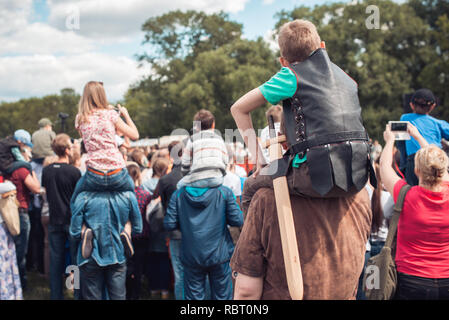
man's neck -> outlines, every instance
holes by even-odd
[[[69,164],[69,158],[67,157],[59,157],[57,161],[55,162],[58,163],[64,163]]]

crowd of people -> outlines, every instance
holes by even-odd
[[[194,114],[192,135],[164,146],[133,148],[130,142],[139,138],[139,133],[125,107],[109,105],[102,82],[89,81],[84,89],[75,123],[81,139],[74,139],[63,133],[54,134],[50,120],[45,118],[38,122],[40,129],[31,134],[21,128],[0,141],[1,201],[15,197],[21,232],[10,231],[4,213],[0,218],[0,299],[23,299],[23,291],[28,289],[27,272],[32,269],[47,275],[52,299],[63,299],[65,278],[76,279],[73,268],[66,274],[67,266],[76,266],[80,280],[74,291],[75,299],[141,300],[144,282],[153,299],[169,299],[172,295],[177,300],[290,299],[295,295],[287,278],[299,270],[286,270],[285,240],[278,210],[289,195],[301,265],[300,296],[305,299],[365,299],[364,269],[368,258],[378,254],[385,244],[398,195],[405,186],[410,186],[399,219],[394,255],[398,277],[396,299],[449,299],[449,160],[442,143],[449,135],[449,123],[429,116],[438,103],[429,89],[416,90],[410,102],[411,112],[401,115],[411,140],[398,140],[391,127],[386,124],[383,149],[378,141],[371,142],[363,126],[356,82],[330,61],[314,25],[306,20],[295,20],[282,26],[279,33],[282,69],[265,83],[242,96],[230,109],[249,150],[242,155],[238,143],[227,144],[215,130],[216,119],[210,111],[203,109]],[[267,125],[260,137],[255,136],[250,113],[268,102],[273,105],[266,111]],[[272,180],[284,182],[289,194],[279,198],[279,184]],[[260,146],[266,143],[275,145],[268,154]]]

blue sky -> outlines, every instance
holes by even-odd
[[[141,44],[143,37],[140,27],[147,18],[178,9],[185,10],[189,9],[205,11],[209,13],[221,10],[229,13],[231,19],[243,24],[244,37],[251,39],[266,36],[276,23],[275,14],[282,10],[291,10],[297,6],[304,4],[311,6],[333,1],[314,0],[310,1],[298,0],[129,0],[2,0],[0,4],[0,43],[0,101],[13,101],[23,98],[58,93],[63,87],[72,87],[79,93],[87,81],[96,79],[104,81],[110,101],[121,100],[130,84],[149,74],[151,70],[147,67],[138,69],[135,55],[143,51]],[[77,18],[79,22],[79,28],[76,27]]]

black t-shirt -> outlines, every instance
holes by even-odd
[[[43,168],[42,175],[42,186],[45,187],[49,206],[50,218],[50,225],[66,225],[70,224],[71,215],[70,204],[71,197],[74,191],[77,182],[81,176],[80,170],[71,165],[64,163],[54,163]]]
[[[165,175],[159,179],[158,184],[153,195],[153,198],[161,197],[161,202],[165,212],[167,209],[170,199],[172,195],[176,189],[177,184],[183,176],[181,171],[181,167],[182,166],[178,165],[173,167],[171,172],[169,174]],[[181,234],[179,230],[174,230],[169,233],[170,239],[181,239]]]

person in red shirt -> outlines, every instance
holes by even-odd
[[[30,197],[31,193],[39,194],[41,186],[34,171],[32,173],[26,168],[22,167],[13,171],[10,176],[6,176],[7,180],[10,180],[16,187],[17,192],[16,196],[19,203],[20,229],[20,234],[14,237],[14,239],[18,264],[22,287],[25,291],[27,287],[26,268],[26,257],[28,245],[28,240],[30,229],[30,220],[28,212],[28,205],[30,201]]]
[[[395,298],[403,300],[408,299],[432,300],[439,299],[449,299],[449,179],[448,170],[449,160],[444,151],[435,145],[429,145],[414,126],[409,124],[408,133],[420,143],[421,149],[416,153],[415,162],[415,172],[420,184],[411,188],[406,195],[398,226],[396,252],[395,260],[398,273],[398,286]],[[392,167],[392,155],[395,138],[388,125],[383,135],[386,142],[380,161],[381,171],[381,178],[387,190],[393,197],[396,203],[401,188],[408,183],[404,180],[399,178]]]

